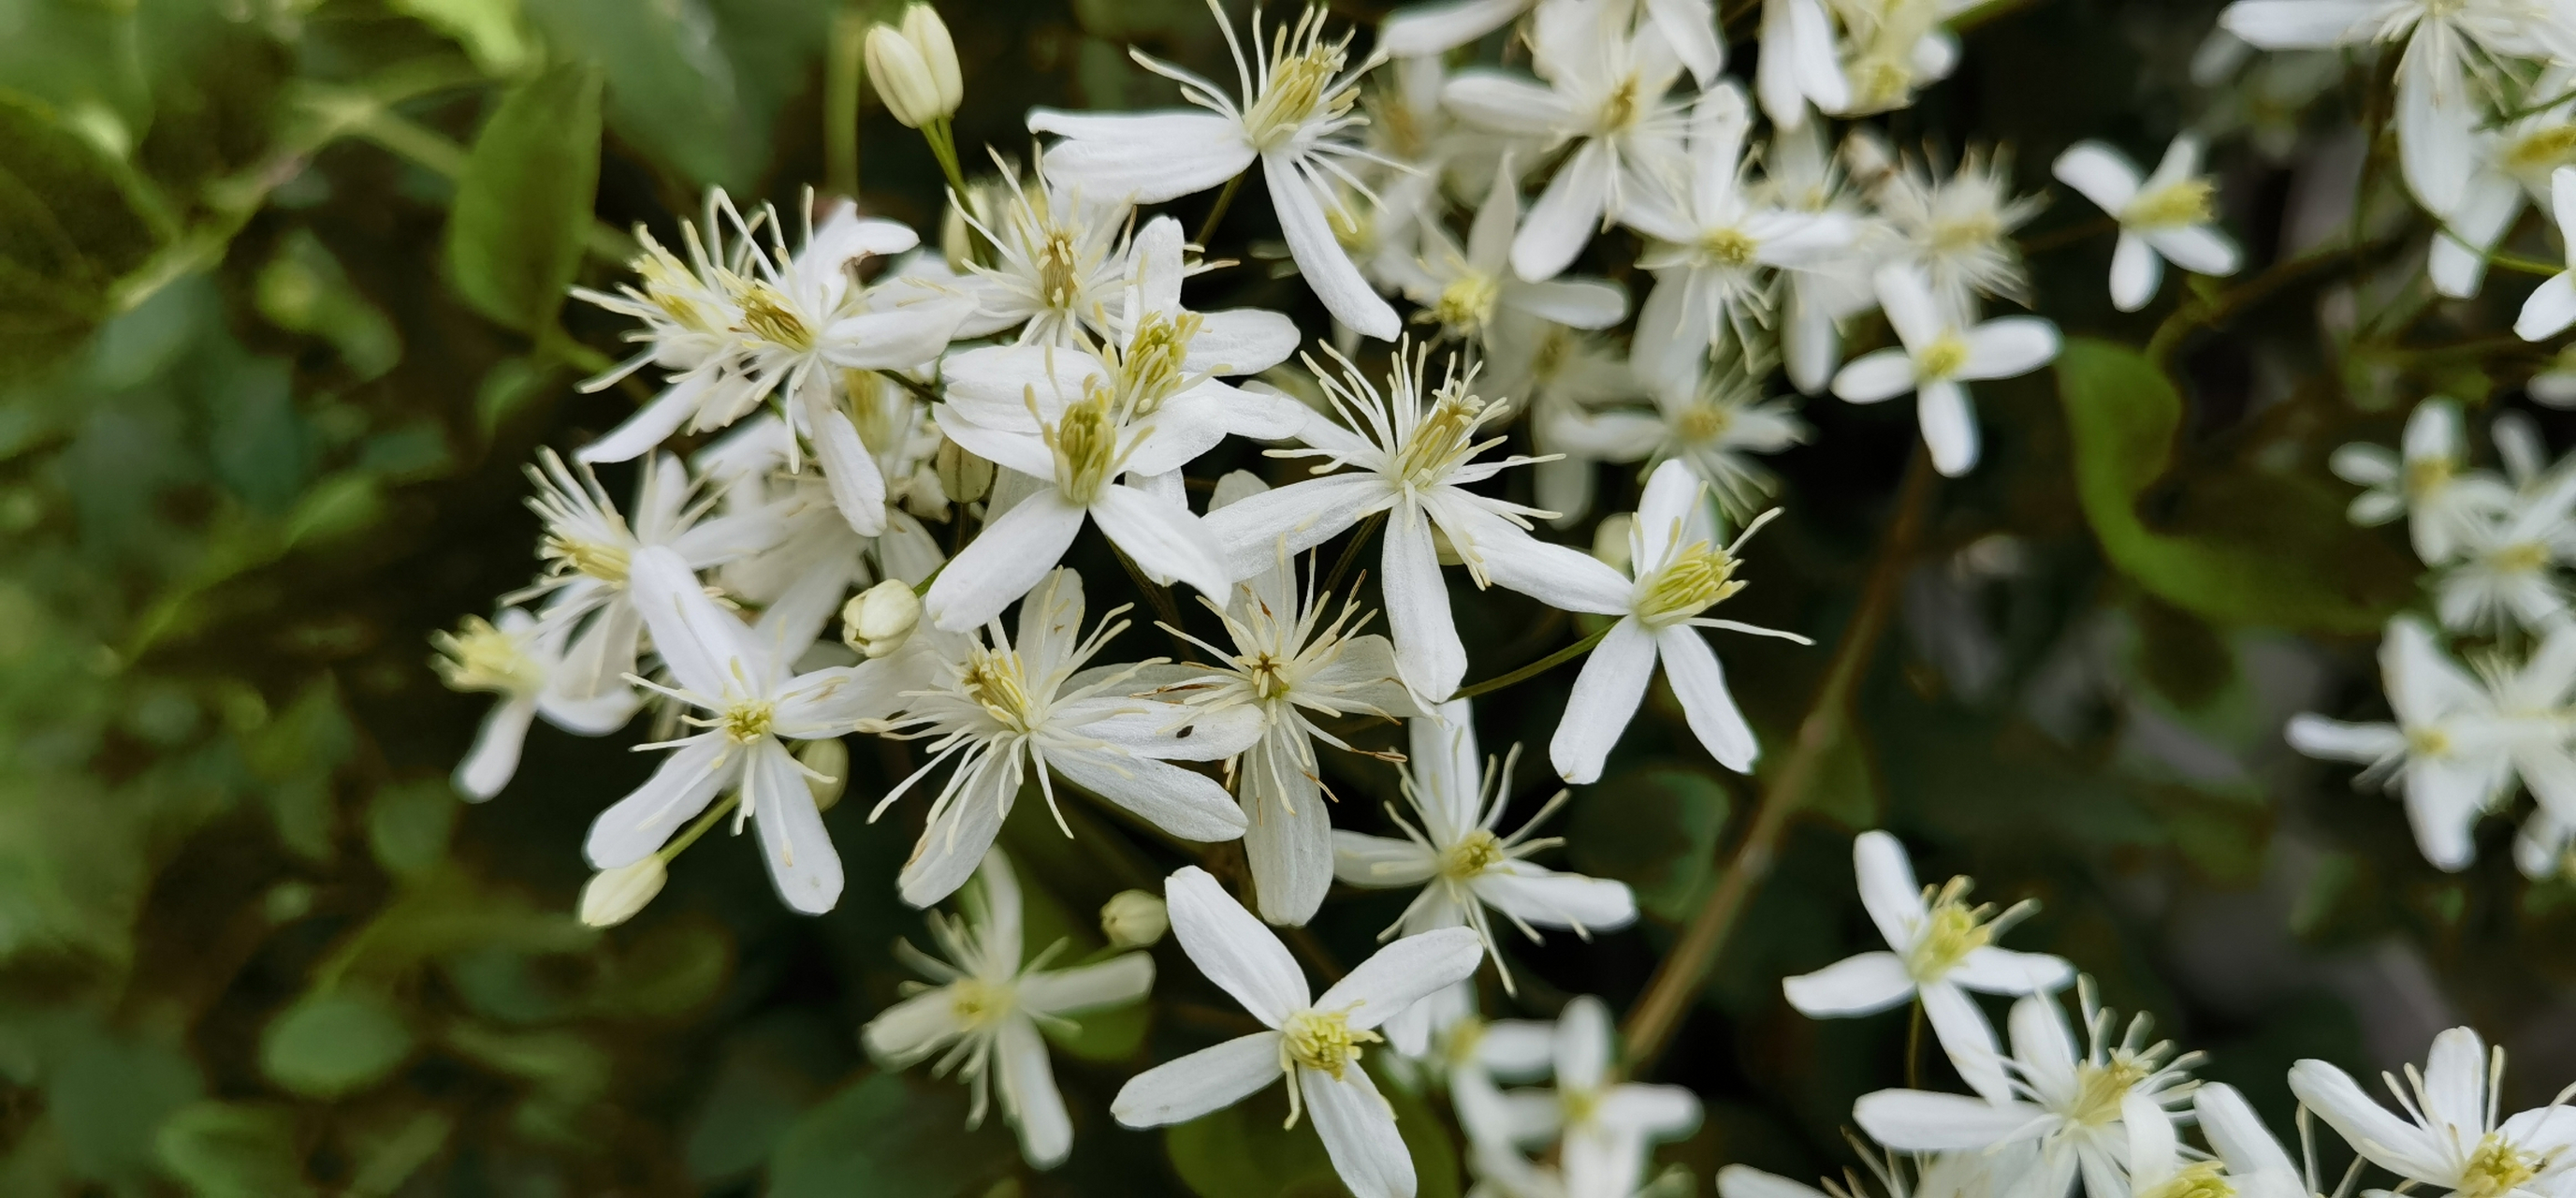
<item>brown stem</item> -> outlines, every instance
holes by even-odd
[[[1918,448],[1902,484],[1893,521],[1823,683],[1773,783],[1759,803],[1746,834],[1727,863],[1715,889],[1701,905],[1628,1014],[1624,1030],[1627,1072],[1642,1075],[1669,1044],[1755,893],[1771,871],[1788,824],[1803,805],[1847,719],[1852,694],[1888,623],[1900,581],[1927,515],[1936,478],[1925,453]]]

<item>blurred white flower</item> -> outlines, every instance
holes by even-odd
[[[431,642],[440,655],[431,663],[443,683],[454,690],[489,692],[500,697],[484,718],[471,748],[456,766],[451,783],[470,802],[496,796],[514,776],[528,728],[539,715],[557,727],[581,735],[603,735],[625,725],[641,704],[632,688],[620,684],[579,698],[565,692],[570,678],[564,667],[564,643],[572,629],[568,623],[542,624],[522,609],[505,608],[494,622],[468,616],[455,633],[432,633]]]
[[[2551,184],[2551,212],[2562,241],[2567,268],[2547,278],[2527,298],[2514,327],[2515,334],[2530,342],[2555,336],[2576,322],[2576,167],[2560,167],[2553,173]]]
[[[1685,1087],[1617,1081],[1610,1017],[1601,1000],[1585,994],[1570,1001],[1561,1012],[1552,1037],[1554,1091],[1508,1090],[1501,1098],[1513,1139],[1528,1147],[1558,1140],[1558,1166],[1568,1198],[1626,1198],[1638,1191],[1653,1143],[1684,1137],[1696,1128],[1702,1115],[1697,1097]]]
[[[1980,454],[1980,434],[1965,382],[2015,377],[2039,368],[2056,357],[2060,338],[2055,324],[2035,316],[2008,316],[1980,322],[1945,311],[1920,269],[1900,264],[1882,268],[1875,279],[1881,305],[1903,346],[1874,351],[1844,365],[1833,378],[1833,392],[1853,403],[1874,403],[1911,391],[1917,395],[1917,417],[1934,465],[1941,474],[1956,477],[1974,467]]]
[[[2415,617],[2402,616],[2390,622],[2379,652],[2382,680],[2395,723],[2352,724],[2303,713],[2290,720],[2286,734],[2290,745],[2309,756],[2365,763],[2359,781],[2399,788],[2421,852],[2435,867],[2457,871],[2475,856],[2471,832],[2477,819],[2502,800],[2514,774],[2510,745],[2493,722],[2491,697],[2440,648],[2431,629]]]
[[[2399,1090],[2394,1076],[2387,1080],[2405,1108],[2403,1117],[2389,1112],[2340,1069],[2316,1058],[2297,1061],[2288,1074],[2292,1092],[2366,1159],[2430,1193],[2445,1193],[2464,1198],[2558,1193],[2576,1170],[2576,1111],[2559,1102],[2499,1119],[2504,1050],[2490,1052],[2474,1029],[2459,1026],[2438,1034],[2422,1071],[2406,1069],[2407,1090]]]
[[[2111,265],[2110,291],[2116,309],[2136,312],[2153,297],[2161,280],[2164,260],[2199,274],[2224,277],[2240,269],[2242,255],[2235,243],[2215,228],[2214,184],[2199,172],[2202,145],[2193,134],[2175,137],[2153,175],[2143,177],[2130,160],[2103,142],[2087,140],[2067,149],[2055,162],[2052,174],[2116,219],[2121,229]]]
[[[2421,400],[2410,416],[2402,434],[2402,456],[2376,444],[2356,443],[2339,447],[2329,458],[2330,469],[2340,478],[2366,489],[2352,500],[2347,514],[2354,524],[2373,527],[2410,513],[2409,534],[2416,555],[2426,565],[2439,567],[2456,559],[2475,530],[2509,510],[2514,493],[2493,475],[2468,469],[2460,409],[2451,399],[2437,396]]]
[[[1472,339],[1491,354],[1503,334],[1499,319],[1510,313],[1578,329],[1599,330],[1618,324],[1627,314],[1627,294],[1614,283],[1592,278],[1527,281],[1514,272],[1508,260],[1521,213],[1511,154],[1506,153],[1497,165],[1493,182],[1471,226],[1467,245],[1462,248],[1428,214],[1422,218],[1422,240],[1412,261],[1390,270],[1407,296],[1425,309],[1414,318],[1438,324],[1443,334]]]

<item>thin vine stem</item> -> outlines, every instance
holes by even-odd
[[[1382,512],[1365,518],[1340,556],[1319,593],[1328,595],[1338,593],[1342,583],[1356,564],[1362,548],[1386,518]]]
[[[1902,484],[1893,521],[1824,681],[1771,787],[1763,794],[1747,832],[1726,863],[1715,888],[1701,904],[1627,1016],[1624,1027],[1625,1069],[1634,1076],[1647,1072],[1666,1049],[1756,892],[1774,867],[1781,841],[1792,817],[1803,807],[1847,721],[1852,695],[1888,625],[1902,578],[1927,517],[1936,479],[1926,454],[1918,447]]]
[[[1599,644],[1615,624],[1611,624],[1586,636],[1580,640],[1543,658],[1497,677],[1463,687],[1451,697],[1452,701],[1471,698],[1505,688],[1549,670],[1586,653]]]
[[[1225,184],[1193,240],[1195,244],[1205,247],[1227,213],[1234,198],[1240,188],[1245,173],[1238,173]]]

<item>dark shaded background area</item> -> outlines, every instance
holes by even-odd
[[[999,1122],[965,1133],[962,1086],[870,1069],[854,1036],[906,978],[888,946],[923,929],[891,889],[923,804],[864,818],[910,750],[854,738],[852,796],[827,817],[853,881],[840,909],[818,920],[787,914],[743,844],[710,836],[643,917],[603,935],[570,919],[586,822],[647,771],[627,735],[589,742],[540,728],[509,791],[468,808],[446,786],[484,704],[443,690],[426,667],[428,635],[527,581],[535,566],[522,463],[610,428],[638,395],[571,387],[622,347],[616,322],[480,274],[475,239],[563,248],[582,283],[621,279],[623,230],[640,221],[668,242],[711,185],[790,209],[821,176],[825,57],[841,10],[812,0],[0,1],[0,1192],[12,1195],[1335,1193],[1311,1135],[1281,1135],[1277,1092],[1169,1136],[1114,1128],[1107,1099],[1137,1069],[1231,1033],[1230,1006],[1166,944],[1153,1011],[1094,1022],[1057,1054],[1078,1146],[1059,1171],[1029,1174]],[[2349,264],[2303,276],[2179,343],[2179,454],[2133,506],[2146,535],[2232,543],[2339,586],[2346,606],[2247,625],[2225,603],[2114,566],[2075,479],[2165,446],[2080,443],[2049,374],[1980,388],[1987,460],[1938,492],[1926,544],[1821,790],[1659,1074],[1706,1097],[1706,1127],[1663,1155],[1700,1173],[1738,1159],[1795,1175],[1842,1168],[1851,1098],[1904,1079],[1904,1017],[1811,1023],[1783,1005],[1776,981],[1873,943],[1851,891],[1850,833],[1885,826],[1908,840],[1928,881],[1970,872],[1987,899],[2043,901],[2012,943],[2073,958],[2120,1011],[2144,1010],[2286,1127],[2285,1066],[2300,1055],[2371,1067],[2417,1057],[2434,1029],[2468,1019],[2514,1050],[2507,1106],[2537,1104],[2576,1068],[2566,997],[2576,886],[2522,882],[2491,835],[2474,870],[2447,877],[2420,863],[2395,804],[2286,753],[2277,730],[2291,710],[2375,714],[2371,629],[2334,613],[2408,598],[2413,570],[2395,537],[2346,530],[2323,455],[2346,439],[2393,440],[2398,412],[2424,392],[2519,404],[2475,359],[2439,352],[2519,301],[2412,311],[2361,349],[2318,326],[2352,279],[2409,266],[2423,239],[2354,141],[2376,68],[2358,63],[2302,113],[2194,87],[2183,71],[2215,4],[2050,0],[1980,11],[1958,76],[1880,124],[1900,147],[2006,146],[2025,189],[2071,139],[2101,136],[2149,160],[2180,127],[2297,130],[2294,154],[2223,139],[2211,159],[2255,270],[2283,255],[2286,226],[2360,229]],[[1484,995],[1490,1012],[1546,1018],[1577,991],[1628,1003],[1714,875],[1759,787],[1704,760],[1660,687],[1603,781],[1559,815],[1566,864],[1636,885],[1649,919],[1629,933],[1508,946],[1522,992]],[[1804,714],[1878,542],[1915,434],[1909,404],[1865,408],[1811,401],[1814,441],[1779,458],[1786,516],[1753,543],[1734,617],[1817,636],[1817,650],[1743,637],[1721,645],[1739,699],[1775,751]],[[1027,156],[1026,108],[1159,106],[1173,89],[1125,60],[1126,42],[1231,79],[1208,13],[1186,0],[944,2],[969,80],[958,142]],[[514,85],[588,63],[602,82],[595,219],[548,231],[542,180],[461,231],[449,210],[474,179],[485,120]],[[1069,845],[1026,803],[1004,835],[1032,885],[1032,940],[1094,941],[1097,904],[1186,860],[1092,807]],[[2036,303],[2072,334],[2142,345],[2173,304],[2122,317],[2103,296],[2109,241],[2065,236],[2096,214],[2064,195],[2032,223]],[[1320,332],[1324,315],[1280,261],[1266,203],[1248,188],[1209,253],[1246,262],[1193,283],[1194,307],[1280,306]],[[940,191],[930,153],[869,103],[860,122],[864,204],[928,229]],[[1576,635],[1560,614],[1459,586],[1474,678],[1510,670]],[[1544,745],[1573,676],[1563,669],[1480,703],[1486,747]],[[1429,1196],[1463,1189],[1441,1098],[1399,1096]],[[1332,958],[1358,961],[1403,898],[1353,895],[1330,902],[1312,932]],[[1365,759],[1328,756],[1341,826],[1379,827],[1393,774]],[[1515,824],[1555,789],[1536,760],[1516,780]],[[1620,231],[1588,263],[1643,291]],[[1235,444],[1192,472],[1284,471]],[[1073,559],[1106,595],[1122,575],[1088,541]],[[1605,467],[1600,512],[1634,500],[1634,474]],[[1355,741],[1392,746],[1400,729],[1351,725]],[[1116,651],[1169,651],[1141,626]]]

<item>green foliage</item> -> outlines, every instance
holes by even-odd
[[[1705,772],[1675,763],[1640,767],[1608,777],[1587,792],[1574,809],[1566,828],[1571,864],[1580,872],[1627,882],[1643,910],[1665,920],[1684,921],[1713,883],[1717,840],[1728,820],[1733,801],[1725,787]]]
[[[294,1112],[282,1105],[202,1101],[177,1110],[161,1124],[154,1139],[162,1166],[197,1198],[291,1198],[316,1192],[305,1180]]]
[[[768,1164],[771,1198],[824,1198],[837,1195],[883,1193],[939,1198],[978,1193],[1015,1159],[1017,1150],[996,1118],[979,1132],[964,1133],[965,1103],[956,1086],[932,1087],[892,1073],[871,1073],[847,1085],[809,1111],[781,1136]]]
[[[21,372],[50,362],[67,352],[115,308],[117,281],[151,254],[157,240],[148,221],[128,199],[125,168],[50,107],[30,97],[0,89],[0,368]]]
[[[550,329],[581,260],[598,178],[601,77],[596,70],[580,65],[557,66],[510,89],[478,135],[465,162],[447,229],[447,257],[456,287],[476,309],[505,325],[538,334]]]
[[[261,1068],[269,1078],[296,1094],[330,1099],[351,1094],[381,1081],[409,1055],[415,1045],[412,1033],[384,1000],[355,989],[311,994],[277,1016],[263,1032],[260,1043]]]

